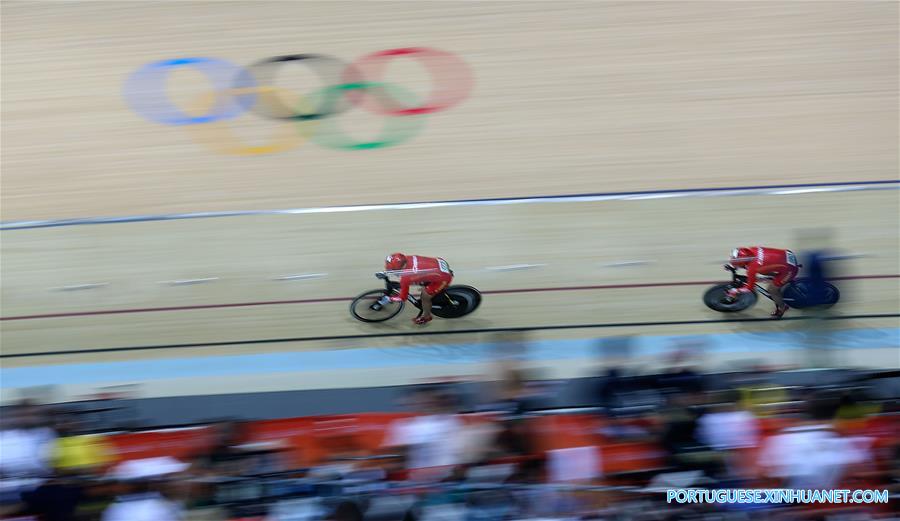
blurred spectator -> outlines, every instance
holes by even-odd
[[[863,389],[847,389],[842,394],[840,399],[835,417],[838,420],[856,420],[861,419],[871,414],[877,413],[879,408],[877,406],[867,402],[867,398]]]
[[[224,475],[242,472],[240,452],[236,447],[240,442],[240,434],[239,423],[232,421],[217,421],[210,426],[210,434],[212,441],[208,449],[198,456],[195,462],[196,467],[210,473]]]
[[[497,457],[520,456],[532,454],[534,450],[531,433],[529,432],[527,420],[530,413],[547,405],[546,393],[537,385],[530,384],[523,370],[508,364],[502,372],[500,381],[496,382],[496,396],[481,407],[482,410],[493,413],[496,420],[493,441],[493,456]]]
[[[464,428],[457,434],[458,452],[461,465],[476,465],[497,458],[514,455],[508,452],[497,442],[504,428],[502,421],[497,421],[493,418],[489,419],[480,413],[470,416],[470,421],[464,421]]]
[[[194,470],[208,476],[225,476],[271,472],[281,470],[283,466],[279,455],[282,450],[282,444],[276,441],[256,442],[246,442],[245,424],[234,420],[220,420],[210,425],[209,430],[211,441],[207,449],[197,456],[194,460]]]
[[[120,496],[103,512],[102,521],[179,521],[182,517],[182,513],[175,503],[171,502],[150,486],[133,486],[129,488],[129,493]]]
[[[122,491],[115,500],[103,513],[102,521],[179,521],[183,517],[181,508],[174,502],[166,498],[162,493],[168,481],[186,470],[188,465],[168,457],[158,457],[124,462],[113,469],[112,475],[122,483]]]
[[[445,394],[432,390],[417,392],[415,401],[422,415],[396,421],[391,424],[384,446],[403,449],[407,469],[418,469],[434,467],[442,467],[456,465],[460,460],[457,433],[463,428],[463,424],[454,414],[450,398]]]
[[[111,461],[111,450],[103,435],[95,434],[77,434],[78,424],[73,420],[64,417],[57,425],[59,435],[52,448],[52,462],[54,467],[58,472],[69,475],[74,474],[84,475],[99,470]]]
[[[769,438],[763,447],[759,462],[769,476],[780,479],[786,488],[803,489],[827,489],[838,488],[844,473],[850,465],[871,459],[865,447],[850,439],[843,438],[834,431],[830,423],[835,414],[837,404],[835,400],[827,396],[815,395],[808,402],[808,408],[806,416],[800,424],[783,430],[778,434]]]
[[[589,483],[599,476],[600,462],[599,452],[595,446],[574,447],[548,450],[546,456],[548,471],[548,480],[554,482],[580,482]]]
[[[523,370],[516,368],[512,368],[507,371],[501,384],[499,395],[496,401],[490,405],[490,410],[509,416],[520,416],[541,408],[542,404],[542,397],[533,387],[529,387],[527,378]]]
[[[710,447],[701,441],[699,429],[699,411],[694,400],[695,395],[686,393],[677,393],[669,396],[669,403],[663,415],[664,421],[661,443],[669,456],[669,464],[679,471],[701,471],[708,476],[720,474],[720,456],[713,452]]]
[[[23,507],[23,494],[33,492],[51,474],[50,455],[57,434],[48,426],[49,419],[45,417],[40,407],[27,401],[4,408],[0,430],[0,477],[2,481],[0,488],[0,515],[12,514],[20,511]]]
[[[509,483],[526,486],[513,492],[523,514],[534,516],[550,517],[561,513],[565,505],[565,494],[553,488],[534,486],[544,483],[546,472],[546,461],[542,459],[533,459],[525,462],[520,466],[518,471],[509,479]]]
[[[714,405],[708,413],[702,415],[698,420],[699,424],[698,440],[715,450],[728,450],[750,448],[756,447],[759,439],[759,428],[757,418],[751,413],[740,406],[738,393],[731,391],[724,397],[726,401]]]
[[[74,521],[79,504],[85,497],[84,489],[76,483],[60,478],[51,478],[32,491],[23,493],[22,498],[28,512],[37,516],[42,521]]]
[[[714,404],[709,411],[701,416],[698,421],[698,440],[715,451],[719,451],[728,477],[736,478],[749,476],[751,469],[746,458],[748,449],[755,449],[759,443],[760,433],[759,421],[754,415],[740,406],[739,402],[740,396],[737,391],[729,391],[725,394],[723,403]]]
[[[327,521],[363,521],[363,516],[360,507],[353,502],[349,501],[345,501],[338,504],[333,511],[328,517]]]
[[[52,447],[57,437],[55,431],[48,426],[48,421],[39,406],[26,402],[9,407],[9,412],[4,411],[4,420],[2,430],[0,430],[0,475],[7,477],[25,478],[47,476],[50,471],[50,459]]]

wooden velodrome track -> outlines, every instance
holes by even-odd
[[[868,182],[898,178],[898,4],[894,2],[630,2],[190,2],[3,2],[2,219],[7,225],[18,221],[317,207],[340,205],[763,185]],[[719,318],[699,301],[707,281],[725,278],[719,265],[733,245],[765,243],[797,248],[798,229],[833,229],[833,247],[860,256],[845,266],[841,315],[897,314],[900,302],[897,190],[469,206],[288,215],[264,215],[6,230],[2,233],[2,346],[4,367],[166,357],[481,341],[486,335],[367,338],[244,344],[235,341],[277,338],[337,337],[414,331],[407,316],[376,327],[351,320],[345,298],[378,285],[372,276],[389,250],[441,255],[450,261],[460,281],[488,292],[482,309],[469,319],[433,322],[426,331],[655,322],[690,323],[534,332],[536,338],[790,330],[795,322],[706,323]],[[349,61],[378,50],[422,46],[448,51],[467,64],[475,86],[459,104],[427,116],[423,131],[405,143],[373,150],[338,150],[310,142],[278,154],[228,155],[191,140],[199,125],[168,126],[143,119],[126,104],[125,81],[137,68],[158,60],[208,56],[246,65],[270,56],[316,52]],[[382,78],[425,99],[434,88],[427,70],[401,57]],[[189,106],[210,87],[198,72],[177,70],[165,86],[177,106]],[[229,124],[246,143],[264,144],[272,132],[292,125],[246,113]],[[385,119],[356,109],[341,116],[345,131],[362,139],[377,133]],[[314,75],[290,64],[279,77],[279,87],[307,93]],[[896,317],[844,321],[841,328],[897,327]],[[209,343],[204,347],[76,353],[81,350]],[[204,284],[171,285],[167,281],[214,279]],[[764,303],[746,316],[763,317],[770,306]],[[327,274],[318,278],[276,279],[297,274]],[[494,270],[510,265],[536,265],[530,269]],[[460,73],[451,73],[447,82],[465,81]],[[95,289],[59,289],[98,283]]]

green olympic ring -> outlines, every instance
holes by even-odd
[[[357,82],[330,86],[317,90],[307,99],[299,95],[297,106],[300,114],[313,114],[317,106],[319,111],[332,115],[326,118],[298,118],[294,121],[278,122],[269,143],[261,145],[247,145],[240,142],[223,119],[183,126],[196,142],[219,153],[242,156],[280,153],[300,146],[305,138],[325,147],[340,150],[367,150],[392,146],[405,142],[419,133],[425,125],[425,114],[415,114],[396,116],[386,116],[387,121],[379,135],[375,139],[359,142],[342,130],[334,109],[347,92],[360,90],[378,98],[379,103],[400,106],[409,106],[419,101],[414,93],[393,84],[370,82]],[[252,96],[262,93],[275,96],[259,96],[259,100],[275,102],[278,95],[292,95],[288,91],[275,87],[249,87],[218,94],[228,94],[235,97]],[[191,108],[195,112],[202,113],[221,97],[213,93],[208,93],[197,98],[197,104]]]
[[[388,117],[386,123],[377,139],[357,142],[342,131],[336,116],[319,120],[321,124],[311,139],[318,144],[329,148],[345,150],[362,150],[386,147],[405,142],[421,131],[425,123],[424,115],[406,115],[395,117]],[[314,107],[326,107],[325,112],[335,110],[336,105],[348,91],[361,90],[372,90],[372,95],[376,95],[382,103],[387,102],[401,106],[411,106],[418,102],[414,94],[398,86],[384,83],[358,82],[329,86],[313,93],[310,104]]]

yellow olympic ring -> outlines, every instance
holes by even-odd
[[[304,141],[312,136],[319,121],[315,120],[276,122],[274,131],[268,144],[258,145],[250,145],[240,142],[224,119],[203,123],[184,126],[194,141],[216,152],[232,155],[245,156],[273,154],[299,147]],[[287,90],[270,86],[260,86],[237,89],[231,89],[220,94],[231,96],[238,96],[252,94],[259,94],[259,102],[270,105],[275,110],[281,109],[284,105],[278,98],[289,99],[294,98],[289,105],[311,113],[315,110],[305,98]],[[190,108],[192,113],[202,114],[207,113],[217,100],[217,93],[211,92],[197,97]]]

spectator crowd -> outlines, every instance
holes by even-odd
[[[896,495],[888,505],[677,505],[666,502],[664,491],[671,488],[875,489],[898,493],[900,442],[895,399],[876,392],[882,381],[867,374],[839,386],[787,386],[774,383],[777,373],[699,374],[684,366],[654,375],[629,374],[625,369],[612,369],[594,382],[595,403],[562,410],[549,407],[555,389],[515,367],[471,397],[458,382],[415,386],[404,396],[404,412],[256,421],[224,421],[162,429],[145,428],[135,432],[109,432],[49,405],[24,402],[3,408],[0,435],[1,519],[56,521],[294,520],[531,519],[889,519],[895,515]]]

